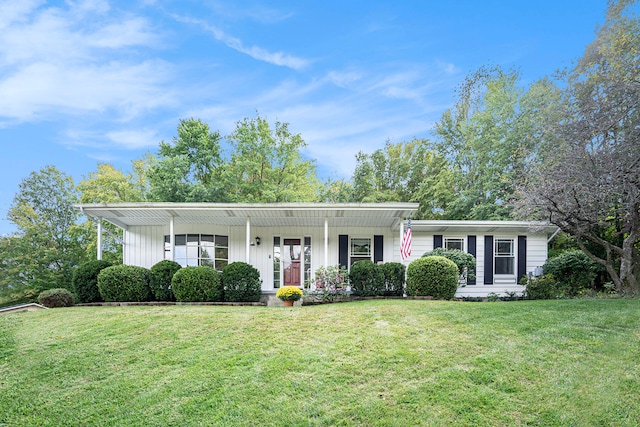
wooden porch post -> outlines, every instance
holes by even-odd
[[[323,265],[325,268],[328,267],[328,242],[329,238],[328,223],[328,217],[325,217],[324,220],[324,265]]]

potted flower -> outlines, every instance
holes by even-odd
[[[279,288],[276,294],[277,297],[283,301],[285,306],[293,306],[294,302],[298,300],[303,296],[303,292],[298,287],[292,286],[284,286]]]

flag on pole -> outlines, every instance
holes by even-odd
[[[412,238],[411,221],[411,217],[409,217],[406,229],[404,233],[400,248],[400,253],[403,260],[407,258],[411,255]]]

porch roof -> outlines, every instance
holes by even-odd
[[[458,220],[414,220],[412,223],[412,228],[414,232],[444,233],[487,233],[502,232],[515,234],[516,233],[544,233],[551,234],[557,232],[558,227],[544,222],[510,221],[498,221]]]
[[[198,224],[212,224],[228,226],[245,226],[248,217],[253,227],[287,226],[316,227],[323,227],[325,216],[331,226],[340,226],[363,227],[368,226],[387,227],[398,230],[400,222],[416,211],[419,205],[415,203],[346,203],[342,204],[316,203],[226,204],[214,203],[143,203],[77,204],[73,207],[91,218],[100,218],[126,230],[131,226],[156,226],[169,224],[171,216],[177,223]]]

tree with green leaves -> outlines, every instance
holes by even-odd
[[[451,172],[447,163],[443,157],[429,149],[429,142],[421,139],[415,139],[408,142],[402,142],[394,144],[388,141],[384,148],[376,150],[370,154],[359,152],[356,157],[356,167],[352,176],[353,186],[352,199],[357,202],[419,202],[420,206],[415,218],[429,219],[442,217],[444,211],[454,196],[451,180]]]
[[[86,238],[85,230],[77,225],[78,214],[72,207],[78,200],[78,194],[72,178],[61,172],[52,166],[47,166],[37,172],[33,172],[19,184],[19,188],[8,213],[8,217],[18,228],[18,234],[5,240],[2,246],[2,264],[10,267],[5,273],[4,281],[9,285],[20,287],[24,289],[41,290],[53,288],[70,288],[73,269],[85,258],[84,242]]]
[[[127,174],[117,169],[113,165],[105,163],[98,163],[96,172],[91,172],[88,176],[78,183],[77,187],[80,193],[80,203],[115,203],[144,201],[143,185],[142,181],[145,177],[140,177],[137,172],[133,174]],[[108,223],[103,223],[103,259],[115,263],[122,263],[122,245],[119,237],[123,232],[117,227]],[[86,247],[89,257],[95,257],[97,253],[97,233],[96,226],[91,219],[82,224],[88,237]]]
[[[276,121],[272,128],[263,117],[257,116],[252,119],[246,118],[236,123],[236,128],[228,138],[231,149],[230,159],[225,163],[221,176],[226,202],[249,202],[256,203],[314,201],[317,197],[318,183],[313,162],[302,157],[301,150],[307,145],[300,135],[290,132],[288,124]]]
[[[542,164],[530,173],[519,194],[517,205],[520,216],[548,220],[572,236],[578,245],[592,260],[605,267],[620,293],[640,293],[640,57],[640,20],[637,7],[631,0],[609,1],[605,24],[598,30],[596,38],[573,68],[565,71],[561,76],[565,85],[562,94],[563,109],[560,118],[545,123],[556,137],[554,145]],[[599,254],[591,249],[594,245],[602,250]]]
[[[154,201],[173,202],[208,202],[219,201],[222,193],[218,180],[220,171],[219,167],[222,161],[220,151],[221,136],[218,131],[212,132],[208,125],[200,120],[191,118],[180,120],[177,130],[177,134],[170,143],[161,141],[157,157],[150,156],[147,160],[151,163],[145,168],[143,163],[137,163],[139,171],[145,171],[149,186],[149,199]]]
[[[526,90],[519,85],[519,75],[515,72],[505,72],[499,68],[489,69],[484,66],[468,77],[460,87],[458,100],[453,108],[446,111],[436,126],[435,132],[437,137],[433,147],[447,159],[453,172],[451,177],[456,196],[447,207],[446,217],[458,219],[478,219],[483,220],[511,218],[511,208],[508,203],[524,175],[530,161],[536,158],[540,149],[538,136],[546,132],[541,117],[555,114],[559,107],[557,103],[557,88],[547,80],[536,83]]]

